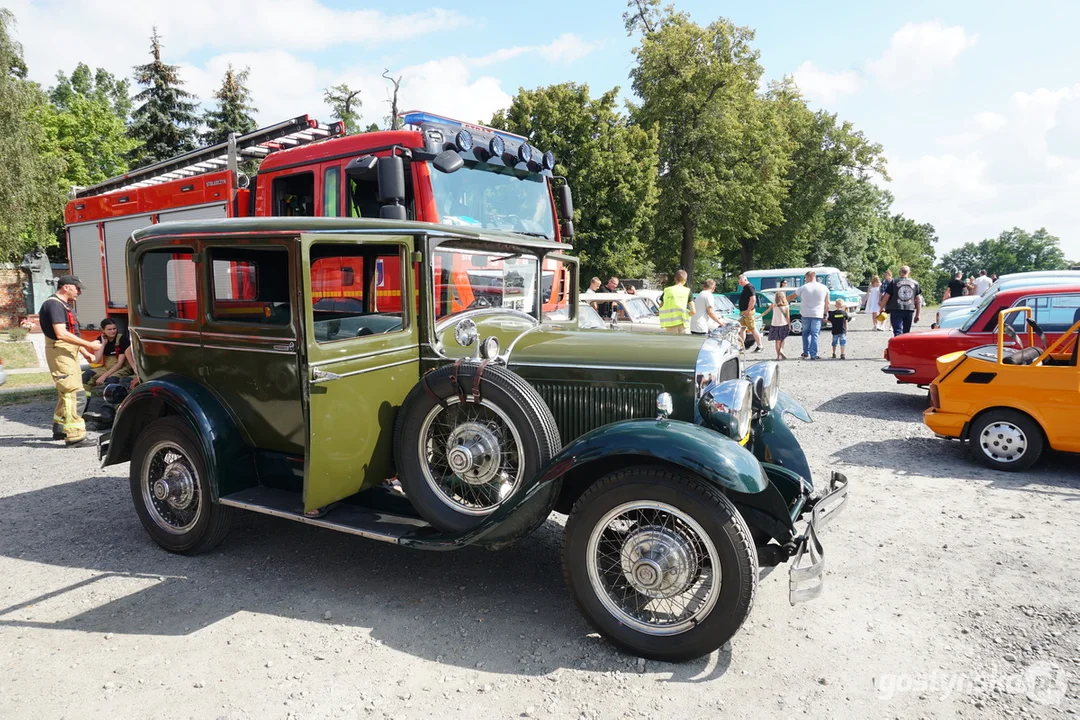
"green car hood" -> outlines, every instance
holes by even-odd
[[[622,368],[642,370],[673,370],[691,374],[695,371],[696,363],[704,338],[684,335],[643,333],[603,330],[581,330],[561,325],[543,324],[518,336],[509,347],[509,365],[528,364],[591,366],[602,368]]]

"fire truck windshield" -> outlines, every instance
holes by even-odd
[[[441,223],[504,230],[554,239],[554,218],[545,177],[535,173],[524,174],[509,168],[483,163],[469,163],[454,173],[431,172],[431,184]]]

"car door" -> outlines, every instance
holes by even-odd
[[[414,240],[411,236],[327,236],[310,234],[301,236],[308,414],[308,445],[305,457],[304,510],[314,510],[378,484],[393,476],[393,430],[397,411],[420,377],[415,277],[412,267]],[[339,297],[342,302],[326,302]]]

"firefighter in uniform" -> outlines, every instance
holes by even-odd
[[[689,311],[690,291],[686,285],[687,279],[687,272],[681,269],[675,273],[675,284],[664,289],[661,301],[659,317],[662,328],[667,332],[682,334],[690,334],[690,315]]]
[[[64,439],[66,445],[75,445],[86,439],[85,423],[79,412],[83,391],[79,361],[80,347],[95,354],[101,346],[100,342],[83,340],[79,335],[79,327],[73,303],[83,288],[77,277],[67,274],[58,279],[56,293],[45,300],[39,311],[39,319],[42,331],[46,338],[46,359],[59,396],[53,419],[53,439]]]

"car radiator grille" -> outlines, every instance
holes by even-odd
[[[605,385],[578,383],[550,383],[541,382],[532,384],[549,407],[558,425],[563,445],[591,430],[616,421],[634,418],[651,418],[656,416],[656,397],[665,389],[659,385]]]

